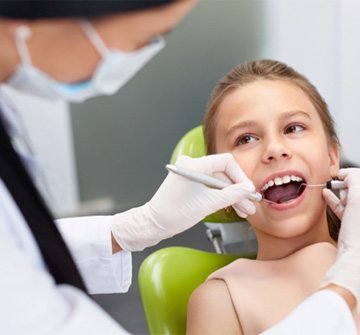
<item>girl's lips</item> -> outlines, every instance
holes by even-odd
[[[307,192],[307,188],[305,188],[301,195],[296,198],[284,203],[271,203],[263,201],[264,204],[270,208],[276,210],[283,211],[287,210],[292,209],[300,205],[304,199]]]

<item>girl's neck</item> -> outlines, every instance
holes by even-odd
[[[331,238],[329,233],[326,221],[323,223],[313,226],[311,230],[308,231],[302,235],[290,238],[281,238],[273,236],[268,235],[262,232],[257,231],[255,232],[257,237],[258,243],[258,247],[257,260],[273,260],[280,259],[284,258],[305,247],[313,244],[323,242],[327,242],[332,244],[336,246],[336,242]]]

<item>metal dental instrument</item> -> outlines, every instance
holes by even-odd
[[[165,166],[167,170],[187,178],[196,182],[198,182],[210,187],[212,187],[218,189],[222,189],[226,187],[231,185],[231,183],[222,180],[197,172],[182,168],[172,165],[169,164]],[[251,200],[258,201],[264,200],[261,194],[257,192],[253,192],[255,193],[250,193],[248,197],[250,201]]]
[[[338,190],[347,188],[347,187],[344,181],[338,180],[329,180],[322,184],[310,184],[302,183],[301,186],[303,185],[307,187],[319,187],[326,188],[332,190]]]

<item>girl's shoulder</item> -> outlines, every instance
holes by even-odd
[[[222,334],[243,334],[236,312],[233,305],[231,296],[226,284],[223,280],[208,280],[194,290],[190,297],[187,308],[187,334]]]
[[[257,260],[241,258],[238,259],[211,274],[207,279],[212,279],[235,278],[244,280],[249,279],[268,280],[273,277],[277,278],[282,274],[284,276],[298,274],[310,270],[314,271],[314,267],[323,272],[335,261],[337,250],[335,246],[327,242],[322,242],[309,245],[284,258],[273,260]]]

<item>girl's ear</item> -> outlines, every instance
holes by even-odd
[[[336,177],[340,168],[340,149],[338,144],[337,143],[333,143],[329,145],[329,150],[330,170],[331,177]]]

